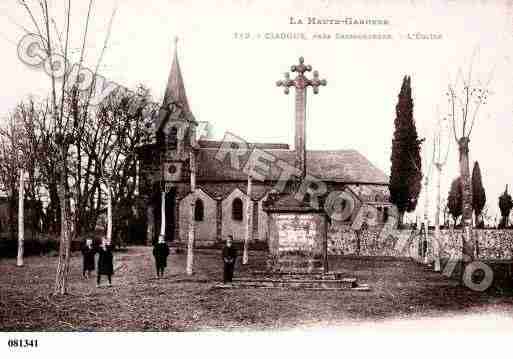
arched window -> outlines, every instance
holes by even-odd
[[[195,221],[203,221],[204,219],[204,207],[203,202],[200,198],[195,201],[194,216]]]
[[[232,203],[232,219],[238,221],[242,221],[243,219],[243,203],[241,199],[239,198],[235,198]]]

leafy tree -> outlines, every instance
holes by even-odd
[[[503,228],[507,227],[508,223],[508,219],[510,212],[513,207],[513,201],[511,195],[509,195],[508,191],[508,187],[507,184],[504,192],[499,198],[499,208],[501,212],[502,218],[500,223],[499,224],[499,228]]]
[[[484,228],[484,223],[481,217],[482,212],[486,202],[486,196],[484,188],[482,183],[481,172],[480,167],[478,162],[476,161],[473,168],[472,175],[472,198],[473,208],[475,216],[476,228]]]
[[[463,206],[462,197],[462,185],[460,176],[452,181],[450,190],[448,196],[447,205],[449,212],[453,218],[456,224],[457,219],[462,215]]]
[[[413,211],[416,208],[419,194],[421,189],[421,181],[422,180],[420,146],[423,140],[419,140],[413,116],[413,104],[411,86],[411,78],[408,76],[404,76],[396,107],[395,130],[392,145],[390,187],[391,201],[397,206],[399,213],[399,226],[402,225],[404,213]]]

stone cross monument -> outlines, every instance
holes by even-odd
[[[306,175],[306,137],[305,130],[306,108],[306,89],[309,85],[313,88],[314,94],[318,93],[319,86],[325,86],[327,82],[319,79],[318,71],[313,72],[313,79],[309,79],[305,76],[305,72],[313,70],[310,65],[304,65],[304,59],[300,56],[299,64],[291,67],[292,72],[297,72],[296,78],[292,80],[289,73],[285,73],[285,80],[276,82],[278,86],[283,87],[287,95],[290,87],[295,87],[296,92],[295,107],[295,141],[296,167],[299,171],[292,187],[281,193],[270,193],[264,203],[264,211],[268,212],[269,234],[269,247],[268,270],[284,273],[311,273],[320,272],[324,273],[328,272],[327,253],[327,216],[323,209],[312,206],[303,200],[296,199],[296,192]]]
[[[313,79],[309,79],[305,76],[305,72],[313,70],[310,65],[304,65],[304,57],[299,57],[299,64],[291,66],[291,72],[297,72],[297,76],[294,80],[290,79],[290,74],[286,71],[284,80],[277,81],[277,86],[284,87],[285,94],[289,94],[289,87],[295,87],[296,91],[295,106],[295,134],[296,168],[300,170],[299,177],[304,180],[306,173],[306,135],[305,131],[306,109],[306,87],[311,86],[315,95],[319,90],[319,86],[326,86],[327,82],[326,80],[320,80],[317,70],[313,72]]]

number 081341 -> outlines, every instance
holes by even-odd
[[[36,339],[9,339],[7,345],[8,343],[8,347],[13,348],[37,348],[38,346],[38,340]]]

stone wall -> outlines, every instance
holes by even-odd
[[[511,259],[513,252],[513,230],[483,229],[479,230],[473,229],[473,235],[476,240],[477,238],[478,248],[478,257],[484,259]],[[444,230],[442,233],[442,242],[445,248],[445,253],[448,254],[452,250],[458,250],[461,248],[462,236],[462,230]]]
[[[418,230],[390,230],[382,226],[374,226],[366,229],[354,230],[348,225],[331,225],[328,231],[328,253],[334,255],[386,256],[403,257],[420,257],[421,237]],[[492,229],[479,230],[473,229],[473,235],[478,244],[478,257],[482,259],[511,259],[513,255],[513,231]],[[462,230],[445,229],[441,231],[440,245],[442,257],[460,256],[462,249]],[[431,243],[435,234],[430,230],[428,236],[428,243]],[[432,246],[428,245],[428,256],[432,256]]]
[[[383,230],[384,226],[376,226],[368,229],[354,230],[348,225],[339,225],[337,226],[331,225],[328,230],[328,253],[334,255],[378,256],[410,257],[418,251],[418,243],[411,235],[411,231],[396,231],[391,235],[386,235]]]

